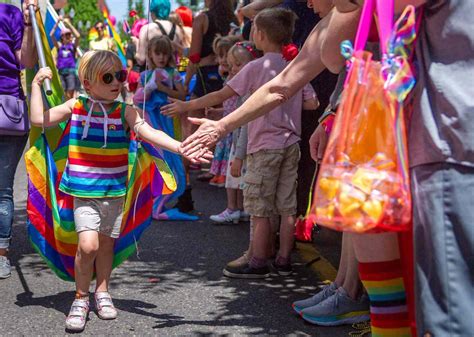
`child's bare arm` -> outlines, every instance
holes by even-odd
[[[227,99],[237,94],[237,93],[228,86],[226,84],[221,90],[210,93],[204,96],[187,102],[180,101],[173,99],[169,99],[172,103],[162,107],[161,111],[164,115],[173,116],[186,112],[196,110],[202,109],[207,107],[216,106],[221,104]]]
[[[52,79],[52,74],[51,69],[47,67],[45,68],[41,68],[37,73],[32,82],[30,105],[30,121],[32,125],[41,127],[48,127],[57,125],[61,122],[67,120],[71,115],[75,100],[74,98],[62,104],[45,111],[44,110],[41,88],[43,81],[47,78]]]
[[[160,148],[182,155],[181,148],[181,142],[174,139],[162,131],[154,129],[147,123],[144,120],[140,115],[137,109],[131,106],[127,106],[125,113],[125,118],[127,123],[135,132],[140,138]],[[212,153],[206,150],[196,162],[208,162],[212,157]],[[186,157],[195,163],[196,160]]]

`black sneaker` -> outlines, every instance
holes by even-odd
[[[282,276],[287,276],[291,275],[293,271],[292,269],[292,265],[289,263],[285,265],[278,265],[274,260],[271,265],[273,270],[279,275]]]
[[[270,276],[270,271],[268,267],[269,266],[265,266],[260,268],[253,268],[247,263],[242,265],[233,267],[231,266],[226,266],[222,273],[229,278],[250,279],[255,279],[266,278]]]

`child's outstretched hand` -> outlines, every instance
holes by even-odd
[[[46,68],[40,68],[36,74],[33,80],[33,83],[35,83],[39,85],[43,85],[42,84],[46,78],[51,80],[53,75],[51,69],[48,67],[44,67]]]
[[[197,151],[197,153],[196,153],[191,156],[185,154],[182,146],[181,145],[178,149],[178,153],[189,161],[194,164],[205,163],[210,163],[210,162],[213,158],[213,154],[210,150],[206,148],[202,148]]]
[[[169,97],[168,99],[171,103],[166,105],[161,108],[161,112],[163,115],[171,117],[175,117],[182,113],[187,112],[186,106],[186,102],[176,99]]]

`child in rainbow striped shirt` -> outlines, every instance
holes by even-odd
[[[44,111],[40,85],[47,78],[53,78],[50,68],[40,68],[33,81],[31,99],[31,123],[36,126],[49,127],[70,119],[70,126],[68,160],[59,187],[61,191],[74,196],[74,220],[79,240],[75,261],[76,296],[66,321],[66,329],[74,331],[83,331],[89,310],[89,289],[95,264],[97,277],[95,295],[96,306],[99,319],[115,319],[117,315],[108,288],[112,267],[114,241],[120,234],[128,168],[129,129],[133,128],[138,137],[158,147],[181,154],[180,143],[161,131],[155,130],[144,121],[137,109],[115,100],[120,93],[127,76],[117,55],[108,51],[90,51],[83,55],[79,68],[79,78],[89,96],[71,100],[48,110]],[[206,162],[213,157],[211,153],[203,151],[203,156],[196,162]]]

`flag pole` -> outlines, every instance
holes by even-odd
[[[39,28],[36,19],[36,15],[34,5],[29,5],[30,18],[31,20],[35,41],[37,51],[38,55],[39,65],[42,68],[47,67],[41,38]],[[45,79],[43,86],[46,94],[48,96],[52,94],[51,83],[49,79]]]

